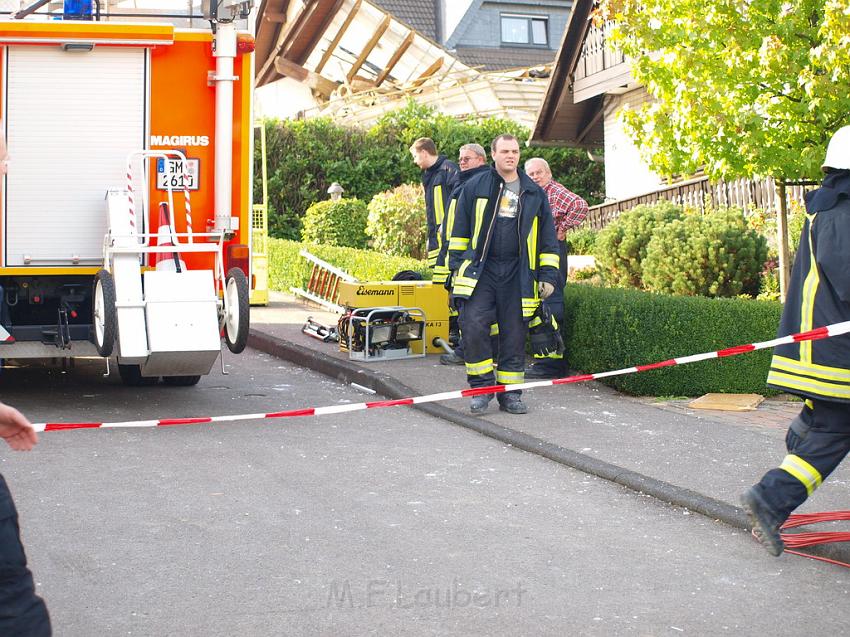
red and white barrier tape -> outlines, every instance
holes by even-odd
[[[850,333],[850,320],[812,330],[758,343],[737,346],[717,351],[675,358],[656,363],[593,374],[585,374],[550,380],[544,380],[506,386],[500,385],[452,391],[407,398],[331,406],[306,408],[268,413],[243,414],[220,416],[115,422],[111,423],[95,422],[63,423],[38,423],[33,426],[37,432],[73,429],[107,428],[155,427],[305,416],[317,416],[350,412],[368,409],[411,405],[442,401],[464,397],[575,383],[691,363],[710,359],[727,357],[796,342],[818,340]]]

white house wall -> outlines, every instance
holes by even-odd
[[[634,109],[650,99],[645,89],[642,87],[623,94],[608,97],[618,101],[615,108],[607,109],[604,119],[606,199],[625,199],[655,190],[662,182],[661,178],[656,174],[641,160],[638,149],[625,132],[619,117],[620,110],[627,105]]]
[[[255,89],[254,94],[254,106],[255,116],[259,118],[274,118],[285,119],[294,118],[302,111],[310,110],[318,107],[319,103],[314,97],[310,88],[294,79],[284,78]]]

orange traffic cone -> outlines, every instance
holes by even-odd
[[[166,202],[159,203],[159,223],[157,235],[157,243],[158,247],[174,246],[173,238],[169,218],[169,208]],[[185,263],[180,259],[177,252],[168,253],[164,252],[162,253],[152,253],[153,261],[156,270],[167,270],[180,272],[186,269]]]

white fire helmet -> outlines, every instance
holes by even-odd
[[[844,170],[850,169],[850,126],[844,126],[835,132],[828,145],[824,162],[822,166],[823,170],[831,169]]]

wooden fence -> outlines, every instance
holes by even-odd
[[[747,210],[760,209],[778,211],[777,184],[773,179],[740,179],[710,183],[707,177],[700,177],[675,184],[643,195],[590,207],[586,223],[589,227],[599,230],[623,213],[640,204],[648,204],[663,200],[704,210],[706,203],[713,207],[737,207]],[[796,181],[786,183],[786,198],[788,203],[795,202],[802,205],[805,192],[816,186],[818,182]]]

